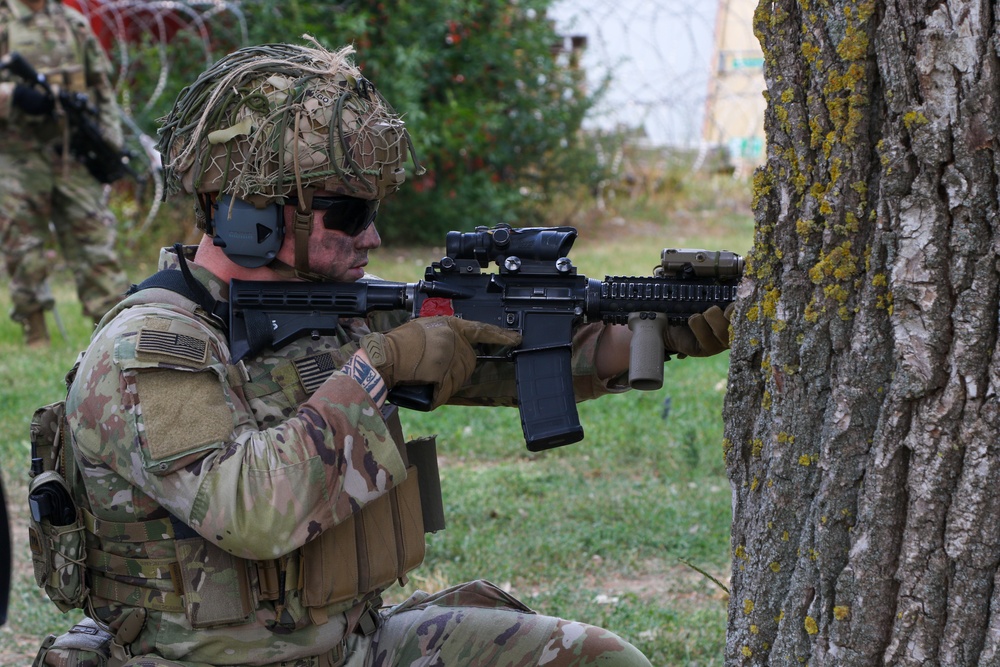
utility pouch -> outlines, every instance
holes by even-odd
[[[183,588],[183,594],[188,619],[193,628],[207,628],[246,623],[250,620],[257,603],[252,592],[247,561],[232,555],[199,536],[175,540],[175,547]]]
[[[86,618],[62,635],[49,635],[43,643],[33,662],[31,667],[115,667],[121,663],[112,659],[111,651],[112,635],[101,629],[91,618]]]

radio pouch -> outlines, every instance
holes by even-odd
[[[32,460],[28,492],[29,518],[29,545],[36,584],[45,591],[54,604],[62,611],[81,608],[88,593],[84,575],[86,550],[82,516],[72,499],[69,487],[64,477],[66,473],[64,437],[65,405],[61,401],[36,410],[31,423]]]

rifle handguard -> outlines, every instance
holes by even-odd
[[[663,382],[663,367],[665,354],[663,340],[663,334],[669,318],[664,314],[644,311],[631,313],[628,318],[628,327],[633,333],[630,348],[629,385],[634,389],[648,391],[661,389]]]

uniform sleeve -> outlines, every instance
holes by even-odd
[[[218,333],[195,319],[139,306],[118,317],[99,333],[86,353],[67,399],[67,411],[77,454],[123,478],[209,540],[242,558],[267,559],[288,553],[355,512],[406,479],[403,462],[374,402],[355,380],[336,371],[292,417],[272,428],[259,429],[242,394],[236,368],[222,362],[229,355]]]

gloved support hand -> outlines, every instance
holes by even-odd
[[[12,105],[29,115],[39,116],[51,114],[54,109],[55,103],[54,97],[47,91],[41,90],[36,87],[18,83],[14,89],[12,99]]]
[[[687,356],[700,357],[709,357],[730,348],[730,319],[736,304],[729,304],[724,312],[715,305],[704,312],[693,315],[689,318],[686,325],[667,325],[663,335],[664,347],[667,353],[676,353],[680,359]]]
[[[487,324],[453,317],[438,316],[416,319],[386,333],[370,333],[362,338],[361,345],[389,388],[402,384],[431,385],[434,389],[431,407],[437,407],[445,403],[471,376],[476,364],[476,355],[473,344],[518,345],[522,339],[518,333]]]

